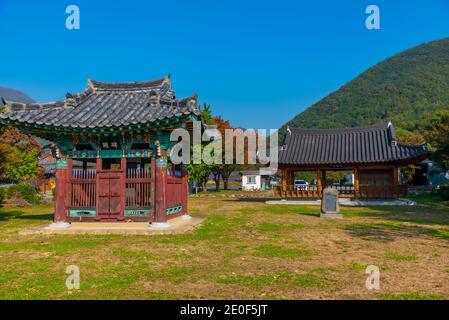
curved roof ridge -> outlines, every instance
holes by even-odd
[[[418,144],[402,143],[397,143],[397,146],[400,147],[413,147],[417,148],[422,147],[426,149],[427,149],[427,144],[425,143]]]
[[[65,106],[65,101],[61,101],[61,100],[49,102],[41,103],[37,102],[29,103],[24,103],[11,101],[7,100],[2,97],[3,98],[1,98],[4,104],[3,108],[4,108],[6,112],[17,111],[23,111],[40,110],[54,108],[64,108]]]
[[[342,134],[350,132],[361,132],[377,130],[384,130],[388,129],[391,125],[390,123],[384,123],[380,124],[371,125],[354,127],[338,128],[329,128],[325,129],[311,128],[298,128],[290,127],[291,133],[312,134],[336,134],[340,133]]]
[[[196,95],[178,100],[175,95],[170,82],[170,76],[157,80],[141,82],[113,83],[102,83],[90,80],[86,89],[76,94],[67,93],[64,101],[45,103],[34,103],[30,104],[6,102],[0,113],[0,122],[5,123],[22,123],[52,126],[57,127],[86,128],[121,126],[152,122],[163,119],[191,115],[200,116]],[[94,86],[101,86],[101,90]]]
[[[179,99],[176,100],[176,102],[177,106],[181,108],[185,108],[189,111],[193,112],[193,113],[198,115],[201,113],[198,108],[197,103],[198,99],[198,95],[195,93],[194,92],[191,96]]]
[[[164,77],[159,79],[142,81],[124,82],[107,82],[90,79],[88,79],[88,86],[94,90],[136,90],[143,89],[158,88],[164,84],[170,82],[170,76],[168,75]]]

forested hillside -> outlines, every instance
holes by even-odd
[[[349,127],[386,122],[390,119],[398,129],[398,135],[405,142],[418,142],[421,138],[420,133],[422,129],[430,120],[434,113],[443,109],[449,109],[449,37],[415,47],[398,54],[374,66],[336,91],[310,107],[283,126],[280,131],[281,136],[285,134],[287,126],[293,127],[316,128]]]

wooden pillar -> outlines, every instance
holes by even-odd
[[[401,193],[398,186],[399,182],[399,176],[398,167],[396,166],[395,165],[392,169],[391,177],[392,183],[391,188],[390,197],[395,198],[399,198],[401,195]]]
[[[96,169],[97,173],[102,170],[102,158],[96,158]]]
[[[68,167],[67,158],[61,158],[57,159],[56,168],[56,175],[55,198],[55,204],[54,221],[55,223],[60,222],[68,222],[67,197],[67,189],[69,181],[68,180]]]
[[[322,173],[320,169],[318,167],[316,170],[317,187],[317,192],[319,197],[321,197],[322,193]]]
[[[95,187],[96,192],[95,196],[96,200],[95,201],[96,205],[96,209],[95,207],[97,214],[95,220],[100,220],[99,212],[100,212],[99,208],[100,204],[100,173],[102,170],[102,159],[100,158],[96,158],[96,189]]]
[[[123,157],[121,159],[121,168],[122,172],[121,179],[121,198],[120,200],[121,202],[120,217],[124,218],[125,217],[125,213],[126,189],[126,185],[127,165],[127,158]]]
[[[392,176],[391,174],[392,180],[392,184],[393,186],[398,185],[399,181],[398,167],[396,165],[394,168],[393,166],[392,172]]]
[[[355,196],[357,199],[360,195],[360,176],[359,167],[355,167],[354,170],[354,188]]]
[[[152,157],[151,158],[151,192],[151,200],[150,205],[151,203],[151,208],[150,221],[154,221],[155,216],[155,212],[156,206],[155,207],[156,200],[155,202],[156,178],[156,161],[154,156]]]
[[[298,194],[296,189],[295,188],[294,184],[296,171],[292,170],[289,170],[289,176],[288,174],[289,179],[288,184],[290,187],[289,192],[290,190],[290,197],[298,197]]]
[[[282,190],[284,193],[287,189],[287,173],[286,169],[281,169],[281,182]]]
[[[166,206],[166,196],[167,174],[167,156],[160,156],[156,158],[155,181],[155,217],[154,221],[157,222],[162,222],[162,223],[167,221]]]

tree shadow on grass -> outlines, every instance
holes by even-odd
[[[388,220],[394,222],[405,222],[423,225],[449,226],[449,208],[445,209],[423,206],[414,206],[412,207],[371,207],[367,210],[363,210],[358,213],[351,213],[351,216],[364,216],[376,219]]]
[[[345,228],[348,233],[352,236],[358,237],[364,240],[368,240],[386,242],[396,241],[399,238],[418,238],[423,236],[438,237],[438,232],[437,230],[420,226],[416,226],[404,225],[386,222],[387,223],[359,223],[348,225]]]
[[[0,222],[3,221],[8,221],[12,219],[23,220],[51,220],[53,219],[53,215],[52,213],[46,214],[29,214],[24,212],[20,210],[8,210],[6,211],[0,212]]]
[[[51,214],[40,214],[26,215],[22,215],[16,218],[16,219],[31,220],[53,220],[53,213],[49,213]]]

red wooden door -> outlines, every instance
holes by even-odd
[[[98,215],[120,215],[121,211],[122,190],[122,171],[103,171],[98,173]]]

